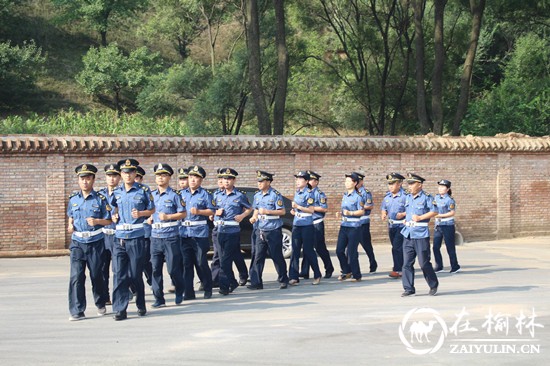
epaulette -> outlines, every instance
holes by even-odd
[[[102,194],[98,193],[98,197],[99,196],[101,200],[105,200],[107,198]]]
[[[150,190],[149,187],[148,187],[145,185],[140,184],[140,188],[141,188],[146,192]]]
[[[429,197],[431,197],[433,196],[429,193],[425,191],[424,190],[424,194]]]
[[[79,191],[74,191],[70,194],[69,198],[71,198],[79,194]]]
[[[246,195],[246,192],[240,189],[237,189],[239,192],[245,195]]]
[[[176,189],[178,190],[174,190],[177,195],[180,195],[181,191],[180,189]]]
[[[278,195],[280,195],[280,193],[276,190],[274,190],[274,193]]]
[[[152,193],[158,190],[159,189],[153,189],[155,190],[151,190],[151,194]]]
[[[411,194],[410,190],[408,189],[404,189],[405,194]]]

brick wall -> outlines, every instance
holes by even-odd
[[[424,187],[427,192],[437,193],[436,181],[443,178],[453,181],[453,194],[457,202],[457,227],[467,241],[534,235],[549,235],[550,189],[550,138],[533,138],[511,135],[490,138],[468,137],[453,138],[428,136],[410,137],[321,138],[285,137],[126,137],[44,136],[18,135],[0,137],[0,256],[10,255],[62,253],[71,239],[65,229],[67,224],[66,209],[68,194],[78,188],[74,167],[82,163],[94,163],[101,171],[104,165],[130,156],[138,159],[147,172],[144,182],[154,187],[152,168],[157,162],[167,162],[175,168],[198,164],[207,170],[204,187],[216,187],[215,170],[219,167],[233,167],[239,172],[238,185],[256,187],[255,170],[260,169],[275,173],[273,186],[289,198],[293,197],[294,183],[293,174],[299,170],[311,169],[322,175],[320,188],[328,194],[330,209],[326,223],[328,244],[334,246],[339,224],[333,217],[339,207],[345,173],[359,169],[366,173],[365,185],[373,194],[376,208],[373,212],[371,228],[375,245],[389,245],[385,225],[379,218],[379,206],[386,189],[385,174],[392,171],[417,173],[427,179]],[[96,188],[104,187],[104,174],[97,174]]]

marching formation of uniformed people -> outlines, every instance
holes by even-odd
[[[137,160],[128,158],[104,166],[106,188],[95,191],[94,186],[97,169],[93,164],[81,164],[75,168],[80,189],[70,195],[68,205],[68,232],[72,234],[70,248],[69,321],[85,319],[85,267],[89,271],[97,314],[106,315],[106,305],[112,304],[115,320],[127,319],[127,310],[133,292],[138,316],[147,314],[143,273],[151,286],[154,298],[153,309],[165,306],[163,270],[165,262],[170,279],[169,292],[175,293],[175,305],[196,298],[194,286],[195,271],[206,300],[211,298],[213,287],[219,287],[219,294],[225,296],[249,282],[247,289],[263,290],[263,270],[268,253],[273,262],[280,289],[298,285],[301,278],[308,279],[311,267],[314,285],[320,284],[322,278],[331,278],[335,270],[325,240],[324,223],[328,209],[327,197],[318,187],[321,176],[310,170],[303,170],[294,175],[296,188],[290,209],[293,216],[292,253],[288,270],[282,249],[282,218],[287,212],[282,195],[271,186],[274,174],[259,170],[255,172],[259,188],[251,202],[235,185],[239,173],[231,167],[217,169],[218,187],[213,193],[201,187],[207,172],[199,165],[177,169],[177,188],[171,188],[170,181],[175,172],[169,164],[159,163],[153,167],[156,189],[152,190],[141,182],[146,172]],[[445,242],[452,274],[460,272],[455,245],[455,203],[451,190],[451,182],[445,179],[438,181],[438,194],[434,197],[423,190],[424,178],[411,172],[406,176],[393,172],[386,175],[388,190],[381,203],[381,219],[387,222],[393,263],[389,277],[402,280],[403,288],[402,298],[416,294],[413,266],[417,259],[429,288],[429,295],[437,295],[439,283],[436,273],[444,269],[440,246]],[[377,266],[370,233],[370,214],[374,208],[372,193],[363,186],[365,175],[359,172],[344,174],[344,194],[336,216],[340,223],[336,247],[336,254],[340,267],[339,281],[358,282],[362,280],[358,249],[360,243],[369,258],[369,273],[377,272]],[[248,269],[240,248],[240,223],[247,218],[253,224],[251,261]],[[431,262],[429,221],[435,217],[433,250],[435,269]],[[209,267],[207,255],[211,234],[215,254]],[[113,273],[113,290],[109,292],[109,270]],[[321,273],[318,257],[322,260],[325,273]],[[408,184],[407,191],[402,186],[404,180]],[[233,270],[233,263],[237,267],[238,277]],[[300,267],[300,253],[304,258]]]

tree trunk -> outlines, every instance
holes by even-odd
[[[425,58],[423,29],[422,22],[423,17],[425,0],[413,0],[414,14],[415,31],[416,57],[416,66],[417,112],[422,134],[426,134],[431,130],[426,107],[426,93],[424,83],[425,76],[424,73]]]
[[[460,94],[456,113],[453,125],[452,136],[459,136],[461,131],[461,123],[466,113],[468,106],[470,87],[471,80],[473,69],[473,65],[475,58],[481,27],[483,14],[485,6],[485,0],[470,0],[470,7],[472,15],[472,24],[469,47],[464,64],[463,72],[461,77],[460,88]]]
[[[273,116],[273,135],[282,135],[284,128],[284,117],[287,91],[289,68],[289,61],[286,43],[285,18],[284,7],[284,0],[273,0],[275,10],[276,24],[276,32],[277,54],[278,59],[277,68],[277,82]]]
[[[271,135],[271,124],[264,96],[264,92],[261,77],[260,39],[258,1],[256,0],[247,0],[247,25],[248,55],[250,88],[254,103],[256,114],[258,119],[259,135]]]
[[[432,79],[432,108],[433,132],[438,135],[443,135],[443,117],[442,94],[442,87],[443,71],[445,60],[444,37],[444,30],[443,26],[444,20],[444,11],[447,0],[435,0],[434,23],[434,47],[435,55]]]
[[[107,45],[107,40],[106,36],[107,32],[105,31],[100,31],[101,37],[101,45],[104,47],[108,46]]]

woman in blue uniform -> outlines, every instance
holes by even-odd
[[[356,282],[361,281],[362,277],[358,259],[358,254],[357,250],[361,235],[361,223],[360,218],[364,213],[364,204],[362,196],[357,192],[357,186],[359,179],[356,173],[346,174],[345,185],[346,191],[343,196],[341,206],[341,211],[337,214],[342,220],[337,242],[336,252],[341,268],[341,274],[337,279],[341,281],[352,278],[352,281]]]
[[[433,245],[433,249],[435,264],[435,271],[439,272],[443,271],[443,262],[441,252],[441,246],[444,239],[451,266],[450,274],[454,274],[460,271],[460,266],[457,259],[455,241],[455,221],[454,219],[456,203],[452,196],[451,185],[451,181],[443,179],[438,182],[438,193],[435,198],[439,214],[435,218],[435,225]]]

